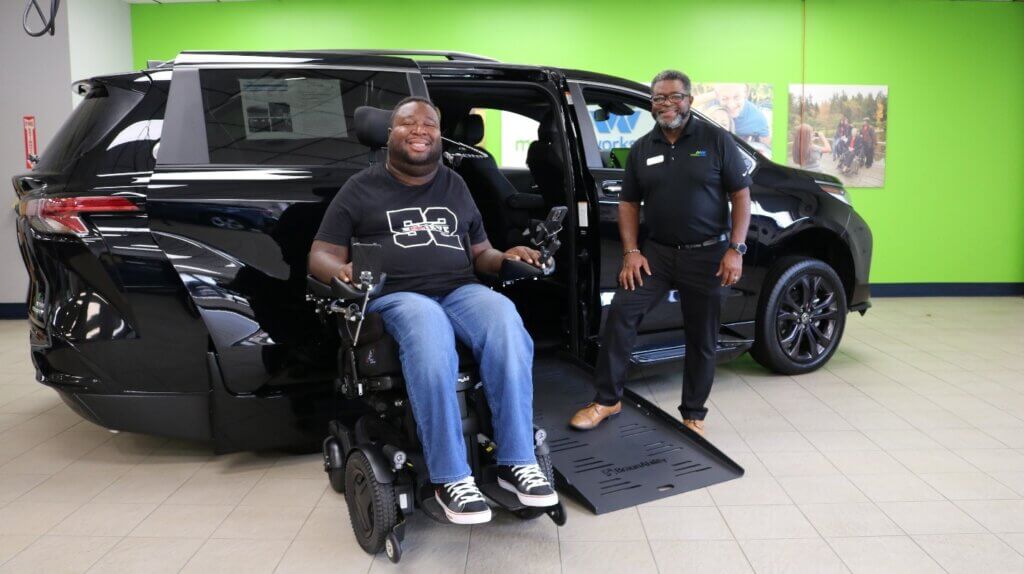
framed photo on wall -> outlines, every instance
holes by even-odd
[[[789,89],[789,111],[787,149],[787,165],[837,176],[848,187],[884,187],[887,143],[887,117],[888,87],[883,85],[854,85],[790,84]]]
[[[763,83],[694,83],[692,88],[694,99],[692,107],[726,129],[742,138],[770,160],[772,157],[771,145],[772,133],[773,101],[773,89],[771,84]]]

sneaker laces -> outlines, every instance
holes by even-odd
[[[511,468],[513,474],[520,483],[528,490],[538,486],[550,486],[547,478],[541,470],[538,464],[530,464],[528,465],[513,465]]]
[[[476,486],[473,477],[470,476],[461,480],[444,484],[444,487],[452,498],[453,501],[462,507],[471,502],[486,502],[482,495]]]

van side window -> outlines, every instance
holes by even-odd
[[[607,168],[624,168],[629,149],[633,142],[653,129],[655,122],[650,112],[650,104],[642,99],[608,91],[584,88],[583,92],[591,119],[603,165]]]
[[[364,167],[368,164],[368,149],[357,141],[354,126],[354,112],[359,106],[366,105],[389,109],[411,93],[406,73],[368,70],[311,70],[307,69],[245,70],[201,70],[200,76],[210,164],[235,164]]]

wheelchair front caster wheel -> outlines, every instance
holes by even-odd
[[[345,461],[339,442],[333,437],[328,437],[324,442],[323,447],[324,465],[325,471],[328,475],[329,481],[332,488],[335,492],[344,494],[345,490]]]
[[[388,559],[393,563],[397,563],[400,561],[402,554],[401,544],[394,532],[389,534],[385,540],[385,553]]]
[[[564,526],[568,517],[561,502],[556,505],[548,508],[545,511],[552,520],[557,526]]]

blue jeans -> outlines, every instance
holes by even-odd
[[[395,292],[370,301],[367,311],[381,313],[386,331],[398,342],[403,373],[432,483],[441,484],[470,477],[455,386],[458,372],[458,358],[455,346],[456,339],[471,349],[479,366],[485,395],[492,412],[498,463],[508,465],[536,463],[533,443],[532,380],[533,341],[525,329],[516,308],[508,298],[479,284],[470,284],[458,288],[443,297],[432,297],[410,292]]]

